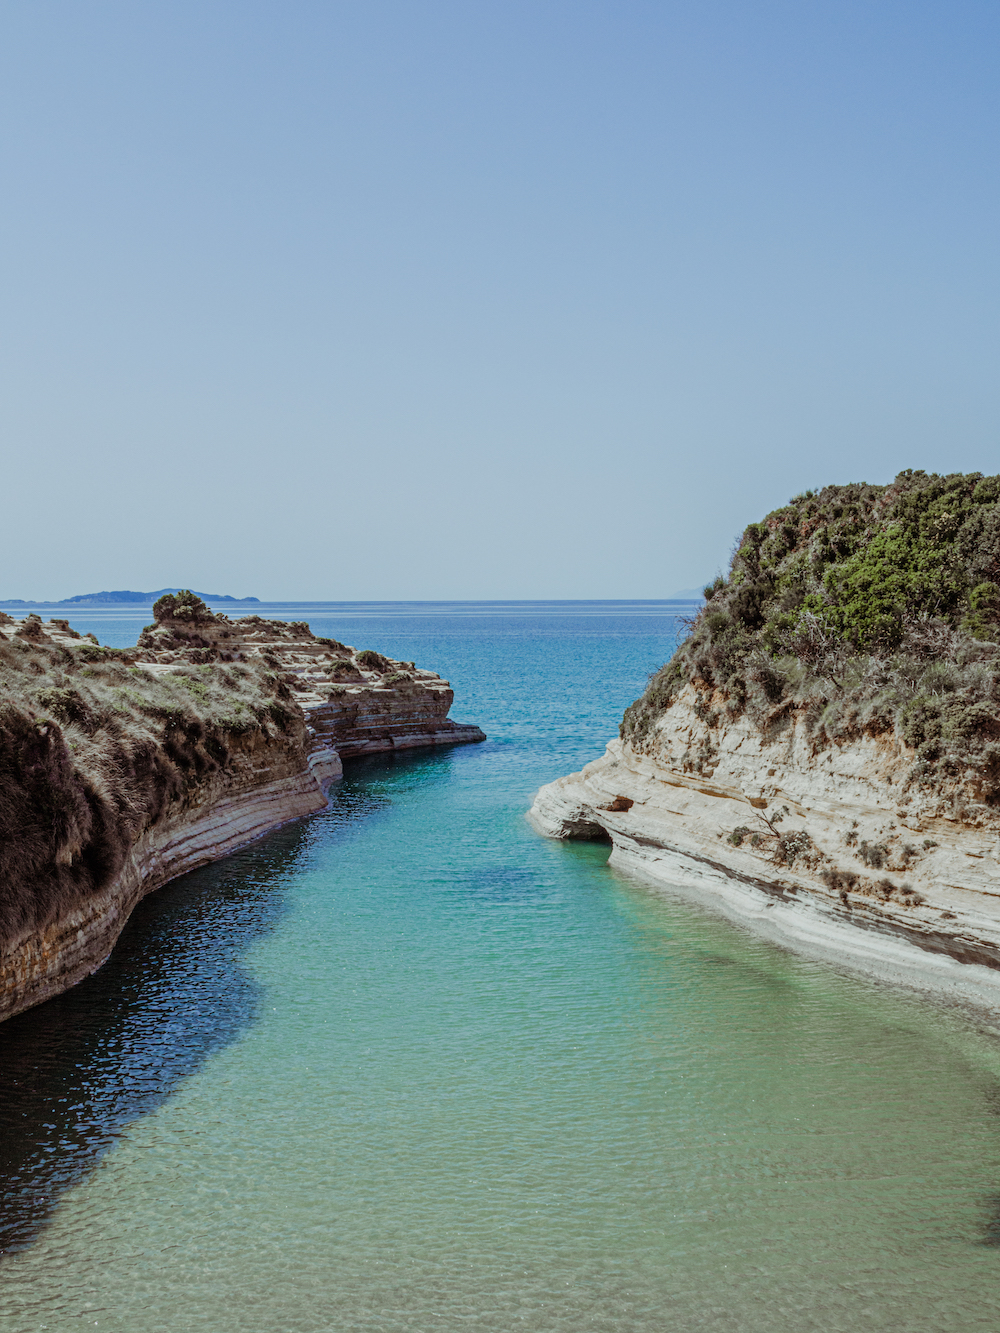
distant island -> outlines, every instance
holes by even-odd
[[[28,606],[48,608],[53,607],[118,605],[150,605],[166,594],[174,594],[182,590],[178,587],[169,587],[147,592],[124,590],[105,591],[78,595],[57,601],[38,601],[19,599],[0,599],[0,607],[21,607]],[[195,593],[206,603],[249,604],[260,605],[260,600],[255,597],[238,598],[233,596],[207,593]]]

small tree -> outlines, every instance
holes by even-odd
[[[179,590],[176,594],[168,593],[158,599],[152,607],[154,618],[158,623],[172,620],[193,623],[205,622],[214,619],[213,613],[203,600],[190,590]]]

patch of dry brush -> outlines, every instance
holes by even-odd
[[[134,654],[99,647],[95,642],[66,643],[68,625],[61,643],[52,642],[36,616],[16,630],[8,616],[0,626],[0,941],[8,942],[49,924],[56,916],[106,886],[120,871],[132,843],[144,829],[196,798],[200,788],[221,770],[246,761],[256,748],[301,747],[303,722],[300,710],[289,702],[287,686],[262,664],[191,665],[158,676],[136,664]]]

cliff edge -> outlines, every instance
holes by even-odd
[[[306,624],[214,615],[195,594],[181,593],[161,598],[135,649],[111,650],[72,630],[66,620],[0,615],[0,1020],[73,986],[105,961],[138,899],[178,875],[225,855],[276,826],[325,807],[327,787],[342,772],[342,757],[419,746],[484,741],[483,731],[448,719],[454,692],[436,673],[313,635]]]
[[[851,486],[806,493],[744,532],[727,577],[716,579],[678,651],[625,714],[618,739],[592,765],[540,789],[529,816],[548,837],[610,840],[612,864],[695,897],[788,947],[885,978],[993,1006],[1000,997],[1000,478],[908,472],[887,487]]]

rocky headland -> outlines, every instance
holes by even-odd
[[[485,740],[482,730],[449,720],[454,691],[432,671],[313,635],[306,624],[214,615],[195,594],[164,595],[134,649],[111,650],[69,628],[67,620],[0,615],[0,1020],[73,986],[105,961],[138,899],[180,874],[220,857],[275,827],[325,807],[327,787],[342,773],[342,758],[399,749]]]
[[[677,652],[625,714],[618,738],[591,765],[540,789],[529,816],[537,829],[551,837],[607,840],[612,864],[661,886],[693,897],[779,943],[872,975],[995,1008],[1000,996],[1000,478],[910,472],[887,487],[856,485],[806,493],[745,531],[727,574],[705,590],[706,601]]]

